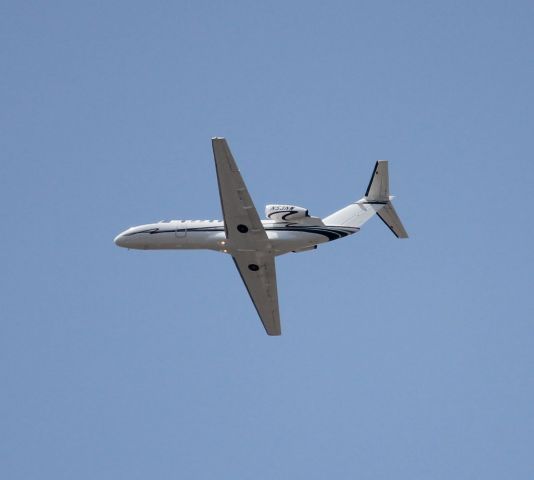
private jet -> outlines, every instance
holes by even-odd
[[[293,205],[267,205],[265,212],[267,219],[261,221],[225,138],[215,137],[212,142],[223,220],[181,220],[163,221],[128,228],[113,239],[116,245],[129,249],[153,250],[174,249],[207,249],[229,254],[232,258],[268,335],[276,336],[281,334],[275,263],[275,257],[291,252],[303,252],[316,249],[318,245],[345,237],[358,232],[362,226],[376,214],[384,222],[397,238],[408,238],[407,234],[392,204],[392,197],[389,192],[388,162],[384,160],[377,161],[365,194],[360,200],[350,204],[322,219],[309,214],[308,209]]]

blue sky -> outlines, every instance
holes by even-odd
[[[533,2],[5,2],[0,5],[0,181],[2,256],[0,279],[0,477],[12,479],[221,478],[532,479],[534,474],[534,312],[532,295],[533,115]],[[359,234],[310,252],[280,257],[277,262],[283,337],[267,338],[229,257],[211,252],[129,252],[114,246],[112,238],[127,226],[168,218],[221,218],[210,141],[211,136],[227,136],[260,214],[267,203],[293,203],[322,217],[363,195],[375,160],[388,159],[396,207],[412,238],[397,241],[378,219],[369,222]]]

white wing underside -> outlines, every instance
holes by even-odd
[[[258,214],[226,141],[224,138],[212,138],[212,144],[216,168],[218,184],[227,240],[235,263],[268,335],[281,335],[276,279],[275,261],[271,246]]]

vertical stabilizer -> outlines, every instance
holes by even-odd
[[[389,184],[388,161],[384,160],[378,160],[376,163],[370,180],[366,191],[365,196],[368,201],[382,201],[389,202]]]

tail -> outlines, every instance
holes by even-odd
[[[394,197],[389,195],[389,184],[388,163],[385,159],[376,162],[373,173],[364,197],[356,202],[351,204],[323,219],[324,225],[359,227],[368,221],[376,213],[394,234],[398,238],[408,238],[408,234],[404,228],[401,221],[396,212],[391,201]]]

